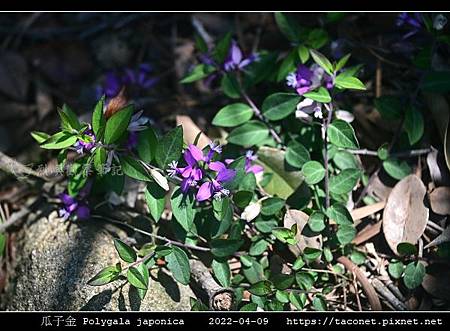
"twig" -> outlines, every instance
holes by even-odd
[[[378,296],[374,288],[370,283],[367,278],[361,270],[351,261],[345,256],[342,256],[337,259],[338,262],[343,264],[346,269],[350,272],[355,275],[356,278],[360,283],[366,295],[373,310],[377,311],[381,309],[381,304],[379,300]]]
[[[324,146],[323,153],[325,172],[324,184],[325,192],[325,210],[326,210],[330,207],[330,203],[329,180],[329,170],[328,147],[328,141],[327,143],[328,137],[328,128],[331,122],[333,109],[333,104],[329,103],[327,108],[328,112],[327,116],[324,120],[323,127],[323,132],[324,140],[323,138]]]
[[[191,259],[190,261],[191,274],[192,278],[196,284],[200,286],[203,291],[207,294],[209,302],[209,307],[214,310],[224,311],[228,311],[232,309],[233,305],[234,298],[234,294],[232,290],[221,286],[216,282],[204,264],[200,261]]]
[[[377,291],[381,295],[393,306],[395,310],[404,311],[408,310],[407,309],[406,305],[397,298],[384,284],[384,283],[377,278],[373,278],[372,280],[372,284]]]
[[[49,179],[30,168],[10,157],[1,152],[0,153],[0,170],[1,170],[14,176],[19,180],[26,179],[30,176],[32,176],[43,180],[48,182]]]
[[[116,224],[125,226],[133,230],[134,231],[145,235],[165,242],[173,245],[189,249],[200,251],[206,251],[204,252],[210,251],[210,248],[193,245],[180,242],[161,236],[142,230],[124,222],[115,220],[101,215],[92,215],[91,217],[93,218],[100,219]]]
[[[424,148],[426,149],[421,149],[406,151],[394,153],[391,153],[390,156],[401,158],[404,157],[411,157],[418,156],[430,153],[431,152],[431,148]],[[357,149],[353,150],[345,150],[352,154],[359,155],[376,156],[378,155],[377,151],[370,150],[366,149]]]

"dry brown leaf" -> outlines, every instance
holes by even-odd
[[[373,204],[358,208],[351,211],[350,213],[354,221],[355,225],[357,225],[361,222],[357,222],[357,220],[360,220],[377,212],[381,210],[385,207],[386,203],[386,201],[382,201]]]
[[[297,233],[296,237],[297,241],[298,241],[296,245],[289,245],[289,248],[294,255],[297,256],[307,247],[322,249],[322,236],[320,235],[309,237],[302,233],[308,221],[309,217],[307,214],[299,210],[291,209],[286,212],[284,219],[284,228],[291,228],[293,224],[297,224]]]
[[[450,185],[450,173],[445,160],[445,157],[442,152],[431,146],[431,152],[427,154],[427,158],[426,159],[428,168],[433,182],[436,187]]]
[[[177,126],[181,124],[183,128],[184,140],[189,144],[193,144],[197,136],[201,131],[199,127],[195,124],[189,116],[181,115],[177,115],[176,120]],[[202,149],[212,141],[202,132],[198,141],[197,146]]]
[[[450,187],[439,187],[435,189],[430,193],[430,201],[431,209],[436,213],[442,215],[450,215]]]
[[[408,242],[412,244],[416,244],[423,233],[426,227],[428,219],[429,211],[424,205],[423,201],[426,193],[426,188],[420,179],[415,175],[409,175],[396,184],[388,198],[383,215],[383,231],[387,242],[392,250],[397,254],[397,245],[402,242]]]

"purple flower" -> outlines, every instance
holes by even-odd
[[[333,78],[325,73],[324,69],[319,66],[315,64],[310,67],[308,67],[302,64],[298,67],[296,71],[289,74],[286,78],[287,85],[295,89],[300,96],[315,89],[322,85],[329,89],[333,88]]]
[[[235,40],[232,40],[230,49],[227,57],[223,65],[224,70],[228,72],[235,70],[240,70],[255,61],[259,60],[259,56],[256,52],[252,54],[246,58],[243,57],[243,53]]]
[[[250,173],[251,172],[255,174],[255,175],[264,171],[264,169],[262,166],[254,164],[253,163],[257,158],[253,151],[250,150],[246,152],[245,169],[246,173]]]
[[[141,131],[146,129],[147,128],[146,123],[147,125],[150,121],[151,120],[147,117],[143,116],[142,115],[144,111],[142,110],[133,115],[128,126],[127,130],[131,132]]]
[[[95,147],[96,143],[96,138],[92,130],[90,124],[89,126],[83,133],[83,138],[78,140],[73,146],[78,154],[84,154],[85,152],[89,152]]]
[[[235,177],[236,171],[232,169],[228,169],[225,164],[219,161],[209,163],[209,169],[215,171],[217,174],[215,178],[211,179],[211,181],[207,181],[202,184],[201,185],[197,193],[196,198],[199,202],[207,200],[213,195],[215,199],[219,199],[223,196],[228,196],[230,192],[228,189],[224,188],[222,184],[232,180]]]
[[[403,36],[403,39],[406,39],[414,35],[419,32],[422,27],[423,19],[422,14],[418,13],[414,13],[412,14],[404,12],[404,13],[399,14],[396,20],[396,25],[400,27],[401,26],[409,26],[407,27],[411,30]]]
[[[192,144],[190,144],[183,154],[184,159],[187,165],[186,167],[178,167],[177,161],[173,161],[169,166],[168,172],[170,176],[180,175],[183,179],[181,185],[181,189],[184,194],[191,186],[195,186],[199,180],[203,179],[203,174],[202,170],[199,166],[199,161],[203,161],[204,157],[203,153],[199,148]]]
[[[59,209],[59,216],[65,221],[70,217],[75,215],[77,219],[84,220],[90,218],[90,210],[86,203],[75,198],[65,193],[63,193],[58,196],[63,204],[63,208]]]
[[[97,87],[97,96],[98,98],[105,94],[108,99],[117,96],[123,86],[135,88],[138,90],[146,90],[157,84],[158,78],[150,76],[152,69],[151,65],[147,63],[142,63],[135,69],[129,68],[125,68],[121,70],[109,71],[105,74],[105,79],[103,85]]]

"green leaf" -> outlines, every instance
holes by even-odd
[[[310,56],[309,50],[306,46],[302,45],[299,45],[298,50],[298,54],[300,59],[303,65],[304,64],[308,61],[308,60]]]
[[[306,42],[310,47],[314,49],[318,49],[324,46],[329,41],[329,37],[327,31],[323,29],[319,28],[315,28],[310,31],[307,38]]]
[[[156,135],[153,129],[150,127],[138,133],[138,138],[137,151],[139,156],[144,162],[148,163],[152,162],[154,158],[156,153],[156,149],[158,145],[158,140]]]
[[[283,208],[285,204],[285,200],[277,197],[272,197],[274,198],[269,198],[262,201],[261,214],[266,215],[273,215],[277,213]]]
[[[335,203],[331,207],[330,206],[326,212],[327,216],[338,224],[341,225],[351,225],[353,224],[353,220],[351,215],[348,210],[345,206],[339,203]]]
[[[196,66],[195,66],[191,72],[185,77],[180,81],[180,82],[184,84],[187,83],[191,83],[195,81],[197,81],[204,78],[208,76],[216,70],[213,66],[204,64],[200,64]]]
[[[411,262],[405,268],[403,280],[405,285],[410,289],[414,289],[421,285],[422,282],[426,272],[425,267],[421,262]]]
[[[273,292],[272,288],[272,284],[271,282],[267,280],[262,280],[264,281],[260,281],[252,285],[248,290],[251,294],[258,296],[264,296],[268,295]]]
[[[333,158],[333,161],[338,168],[342,170],[353,168],[358,168],[358,164],[354,155],[346,151],[340,150],[338,151],[337,151]]]
[[[320,249],[310,247],[306,247],[303,252],[304,256],[304,258],[310,261],[313,261],[317,259],[321,256],[322,252]]]
[[[99,147],[95,150],[94,155],[94,166],[97,172],[101,175],[103,175],[105,171],[105,165],[107,158],[107,153],[106,149],[102,147]]]
[[[114,243],[116,250],[118,253],[121,259],[126,262],[131,263],[136,261],[137,257],[136,253],[133,248],[129,246],[120,240],[118,239],[114,239]]]
[[[105,95],[103,95],[96,105],[94,109],[94,111],[92,115],[92,128],[94,133],[98,140],[103,134],[105,129],[106,123],[106,119],[103,112],[105,103]]]
[[[323,296],[319,295],[316,295],[313,300],[312,304],[316,311],[326,311],[327,309],[327,305],[325,300]]]
[[[321,53],[313,49],[310,49],[310,53],[314,61],[321,67],[325,70],[325,72],[332,76],[333,74],[333,66],[329,60]]]
[[[159,220],[164,210],[165,204],[165,198],[166,192],[157,184],[151,181],[147,186],[145,192],[145,198],[150,211],[151,215],[156,222]]]
[[[270,217],[266,217],[260,216],[255,219],[255,227],[260,231],[263,233],[268,233],[272,232],[273,229],[278,226],[278,223],[276,219]]]
[[[188,285],[190,280],[190,268],[188,256],[184,250],[174,245],[171,253],[164,258],[167,263],[167,267],[172,273],[175,279],[179,282],[184,285]]]
[[[117,112],[108,119],[106,123],[104,136],[104,140],[105,144],[112,144],[118,141],[127,131],[128,126],[130,122],[134,109],[133,105],[129,105]]]
[[[347,225],[343,224],[345,225],[340,225],[336,234],[338,240],[340,244],[345,245],[350,243],[354,238],[356,234],[356,230],[353,225]]]
[[[33,138],[40,144],[44,142],[45,141],[50,138],[50,135],[44,132],[37,131],[33,131],[30,133]]]
[[[294,282],[295,281],[295,277],[293,275],[283,274],[275,274],[271,279],[272,282],[276,289],[280,290],[284,290],[290,288]]]
[[[331,102],[331,97],[327,89],[323,87],[319,87],[319,89],[317,90],[306,93],[303,96],[306,98],[308,98],[321,103],[327,103]]]
[[[251,201],[253,197],[253,192],[249,191],[239,191],[233,194],[233,201],[236,205],[237,207],[241,208],[245,208]]]
[[[214,274],[217,279],[222,286],[226,288],[230,287],[231,281],[231,271],[229,265],[227,261],[223,261],[221,262],[215,259],[213,259],[211,266]]]
[[[127,278],[130,284],[139,289],[147,290],[149,281],[149,275],[148,270],[144,263],[142,263],[137,267],[130,267],[128,270],[127,274]]]
[[[264,190],[271,195],[276,195],[281,198],[286,199],[294,193],[301,185],[304,179],[302,173],[299,171],[291,171],[291,169],[287,169],[285,162],[285,152],[276,148],[262,147],[258,150],[258,158],[257,163],[263,166],[265,174],[271,174],[267,184],[264,185]]]
[[[221,87],[224,94],[230,98],[235,99],[239,98],[241,96],[240,87],[238,82],[235,76],[230,74],[226,74],[222,77],[221,82]]]
[[[386,160],[389,156],[389,145],[386,143],[379,147],[377,151],[377,155],[382,161]]]
[[[232,35],[229,31],[217,44],[213,52],[213,58],[217,61],[215,62],[220,63],[220,64],[224,62],[229,53],[230,48],[232,39]]]
[[[285,155],[286,162],[290,165],[297,168],[301,168],[304,164],[310,160],[310,154],[308,150],[300,143],[295,140],[293,140],[287,145],[287,149]]]
[[[257,311],[258,305],[255,303],[248,303],[241,307],[239,311]]]
[[[325,216],[322,212],[316,211],[314,211],[310,216],[308,220],[308,224],[311,230],[315,232],[320,232],[325,229]]]
[[[359,145],[355,135],[355,132],[350,124],[342,120],[334,120],[329,126],[327,131],[330,142],[338,147],[344,148],[355,149],[359,148]]]
[[[99,286],[107,284],[114,281],[118,279],[120,274],[122,270],[119,262],[117,265],[113,266],[109,266],[103,269],[87,282],[89,284],[87,285],[95,286]]]
[[[386,172],[392,177],[398,180],[400,180],[407,176],[411,173],[412,169],[411,168],[406,161],[400,161],[396,159],[392,158],[388,158],[387,160],[383,161],[383,167]]]
[[[416,246],[408,242],[402,242],[397,245],[397,252],[401,255],[406,256],[415,255],[417,254],[417,250]]]
[[[296,110],[296,107],[299,102],[301,98],[299,95],[290,93],[276,93],[269,96],[263,101],[262,108],[262,112],[266,118],[273,121],[280,120],[288,116]]]
[[[297,272],[295,276],[296,281],[299,287],[307,291],[311,290],[315,282],[315,279],[310,273],[306,272]]]
[[[289,295],[289,299],[292,305],[293,305],[299,310],[303,310],[304,307],[306,303],[307,297],[305,293],[300,293],[290,292]]]
[[[285,58],[284,58],[279,67],[277,75],[277,82],[281,82],[281,81],[285,80],[287,75],[292,72],[295,72],[296,68],[297,57],[298,55],[294,48]]]
[[[402,118],[403,110],[401,100],[397,97],[393,96],[382,96],[374,100],[374,103],[377,110],[381,115],[384,119],[390,120],[388,119],[395,120]]]
[[[0,257],[4,256],[6,249],[6,234],[2,233],[1,235],[0,233]]]
[[[425,73],[424,77],[420,86],[423,91],[437,93],[446,93],[450,91],[450,71],[434,71]]]
[[[424,132],[424,121],[422,113],[415,108],[410,106],[406,112],[405,116],[404,127],[409,139],[410,144],[413,145],[418,142],[421,138]]]
[[[358,78],[346,75],[340,74],[335,79],[335,86],[339,88],[346,89],[366,90],[365,86]]]
[[[277,290],[275,296],[275,297],[279,302],[284,303],[288,303],[289,301],[289,296],[288,292],[283,291],[279,290]]]
[[[351,261],[355,263],[356,265],[360,265],[364,264],[367,258],[367,255],[359,250],[353,249],[351,255],[350,254]],[[332,259],[333,258],[329,259],[332,260]],[[332,258],[332,255],[331,256]]]
[[[120,161],[123,173],[128,176],[135,179],[143,181],[152,181],[152,178],[144,167],[139,161],[128,156],[121,156]]]
[[[58,132],[50,137],[46,140],[40,146],[41,148],[46,149],[63,149],[71,146],[77,142],[77,136],[69,133],[63,132]]]
[[[290,229],[284,228],[282,227],[272,228],[272,234],[279,240],[283,243],[287,243],[291,245],[296,245],[297,241],[295,237],[295,233]]]
[[[275,13],[275,20],[278,27],[283,35],[290,41],[294,42],[298,42],[300,39],[301,34],[300,33],[300,28],[298,24],[291,17],[284,14],[280,12],[276,12],[278,13]]]
[[[181,125],[169,131],[166,135],[165,134],[159,142],[156,148],[155,157],[157,163],[160,167],[164,169],[173,161],[179,159],[182,153],[183,145],[183,129]]]
[[[213,239],[210,243],[211,249],[211,253],[215,256],[220,258],[221,257],[226,257],[231,255],[235,253],[242,245],[244,243],[243,240],[229,239]]]
[[[331,176],[330,180],[329,185],[330,192],[338,195],[347,193],[351,191],[355,186],[357,182],[361,175],[361,171],[358,169],[346,169],[341,171],[338,175]]]
[[[338,71],[344,67],[348,61],[351,55],[352,54],[348,54],[346,55],[340,59],[336,65],[335,70],[336,71]]]
[[[305,180],[307,184],[311,185],[319,183],[325,176],[325,169],[322,165],[322,164],[317,161],[309,161],[304,164],[302,168],[302,172],[305,177]]]
[[[269,131],[266,125],[261,122],[257,121],[250,121],[238,127],[231,131],[227,138],[228,142],[241,146],[248,147],[259,144],[263,141],[268,137]]]
[[[192,227],[196,213],[195,206],[195,201],[194,197],[191,193],[184,195],[180,188],[176,189],[171,196],[171,202],[172,210],[173,214],[177,221],[182,227],[185,230],[189,232]]]
[[[217,113],[213,119],[212,124],[216,126],[227,127],[232,127],[240,125],[250,120],[253,115],[253,111],[251,107],[245,104],[241,103],[237,103],[229,105],[224,107]]]
[[[62,128],[65,130],[70,131],[75,130],[77,131],[81,129],[81,125],[76,114],[65,104],[64,104],[62,108],[63,109],[58,109],[58,113],[60,117],[61,121]]]
[[[405,268],[404,263],[398,260],[393,260],[389,263],[388,270],[389,274],[395,279],[400,279],[403,274]]]

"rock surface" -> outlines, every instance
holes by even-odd
[[[6,310],[102,310],[181,311],[190,309],[189,297],[195,297],[190,288],[177,283],[169,276],[162,272],[153,274],[146,297],[141,301],[135,290],[129,287],[124,280],[119,280],[107,285],[94,287],[87,285],[87,281],[105,267],[119,262],[112,240],[116,235],[121,237],[125,234],[116,228],[109,228],[93,221],[77,224],[62,223],[54,210],[48,207],[47,216],[39,215],[32,215],[19,233],[16,245],[17,258],[6,293]]]

